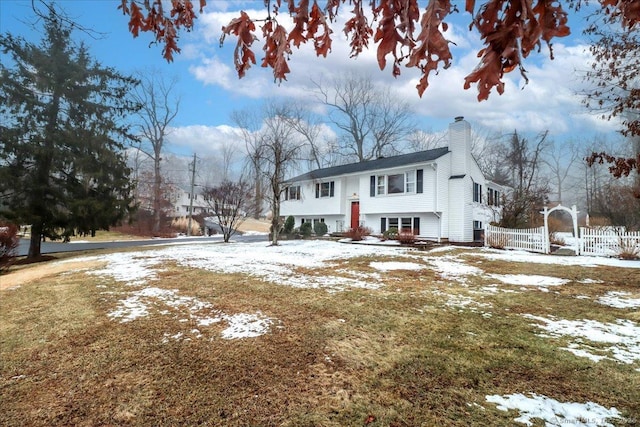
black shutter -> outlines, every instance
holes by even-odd
[[[316,183],[315,190],[315,198],[319,198],[320,186],[320,184],[318,183]]]
[[[420,218],[418,217],[414,217],[413,220],[413,232],[416,236],[417,235],[420,233]]]
[[[330,192],[329,196],[332,197],[334,197],[334,181],[331,181],[330,184]]]
[[[416,192],[419,193],[423,193],[423,169],[418,169],[416,172]]]
[[[284,199],[285,201],[289,200],[289,188],[287,187],[284,192]]]
[[[375,197],[376,187],[376,177],[374,176],[370,176],[370,197]]]
[[[381,219],[381,228],[380,232],[383,233],[386,231],[386,219],[387,218],[383,217]]]

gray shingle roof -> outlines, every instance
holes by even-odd
[[[390,157],[381,158],[368,161],[337,166],[314,170],[287,180],[287,182],[294,182],[310,180],[316,180],[330,177],[356,173],[397,167],[430,161],[434,160],[448,153],[449,151],[448,147],[442,147],[429,150]]]

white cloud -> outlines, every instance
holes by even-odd
[[[222,49],[211,50],[212,45],[218,45],[223,26],[239,15],[238,11],[228,11],[228,5],[218,5],[200,16],[198,31],[205,46],[200,51],[200,62],[189,69],[195,78],[205,84],[219,87],[233,95],[254,99],[277,97],[315,102],[310,95],[314,81],[328,80],[343,73],[354,72],[370,77],[376,85],[393,88],[397,96],[409,102],[418,116],[426,120],[449,120],[461,114],[475,125],[493,131],[517,131],[535,133],[550,130],[551,136],[581,132],[613,132],[617,123],[603,121],[583,107],[580,94],[587,85],[582,78],[580,72],[589,68],[590,55],[587,45],[564,39],[554,45],[555,60],[550,60],[547,46],[539,52],[533,52],[525,61],[529,83],[525,84],[517,69],[504,77],[505,93],[500,96],[494,88],[488,101],[478,102],[476,86],[464,91],[464,79],[478,64],[477,51],[482,47],[477,33],[467,29],[467,16],[454,16],[445,35],[452,42],[453,64],[449,69],[430,74],[428,87],[422,98],[418,96],[416,86],[421,76],[419,70],[402,67],[402,75],[394,79],[391,74],[390,57],[386,70],[379,70],[376,55],[376,46],[372,45],[356,58],[351,58],[347,39],[342,29],[351,8],[343,7],[334,26],[332,51],[327,58],[317,58],[311,43],[293,49],[289,64],[291,71],[284,83],[274,84],[272,70],[260,67],[262,56],[262,40],[256,40],[253,45],[257,62],[240,81],[233,67],[232,55],[236,40],[233,36],[227,37]],[[253,19],[265,16],[265,8],[255,8],[255,3],[249,3],[250,9],[244,9]],[[290,28],[291,20],[286,12],[278,16],[278,23]],[[256,22],[256,36],[261,39],[260,22]]]
[[[194,125],[172,128],[167,138],[169,146],[173,149],[182,149],[186,148],[190,151],[196,152],[200,156],[215,156],[220,154],[225,143],[231,142],[235,142],[244,149],[244,143],[239,130],[227,125],[212,126]]]

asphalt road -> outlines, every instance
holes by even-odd
[[[222,237],[182,237],[178,238],[163,238],[139,240],[123,241],[89,242],[67,243],[46,241],[41,243],[41,254],[48,254],[65,252],[84,251],[100,249],[111,249],[142,246],[170,244],[201,243],[218,243],[222,242]],[[231,238],[232,241],[246,243],[251,242],[268,241],[268,235],[252,235],[244,236],[238,235]],[[26,256],[28,252],[29,240],[25,239],[21,239],[18,249],[18,256]]]

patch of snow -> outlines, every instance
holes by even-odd
[[[504,411],[514,409],[520,412],[520,416],[513,420],[517,422],[532,426],[532,419],[542,419],[547,427],[562,427],[567,425],[588,427],[597,426],[614,427],[606,420],[622,418],[620,412],[614,407],[608,409],[594,402],[579,403],[567,402],[561,402],[543,395],[531,393],[529,397],[519,393],[507,395],[486,395],[486,401],[497,404],[497,409]]]
[[[502,275],[500,274],[490,274],[489,276],[506,284],[528,286],[539,286],[543,287],[550,286],[557,286],[566,284],[569,280],[546,276],[533,275],[511,274]]]
[[[245,231],[247,232],[243,232],[243,236],[260,236],[266,235],[270,234],[266,232],[252,231]]]
[[[585,357],[588,352],[593,360],[604,355],[594,354],[595,350],[600,353],[605,352],[607,358],[628,364],[640,361],[640,327],[631,321],[618,319],[615,323],[604,323],[593,320],[569,320],[561,319],[557,320],[527,314],[523,316],[544,324],[534,324],[549,333],[551,337],[570,336],[577,337],[579,341],[571,344],[568,350],[575,354],[579,353]],[[585,345],[581,340],[586,340],[596,343],[613,344],[609,347],[596,349]],[[583,350],[578,352],[575,350]]]
[[[593,354],[598,351],[596,348],[583,344],[570,343],[567,347],[562,347],[561,349],[568,351],[579,357],[584,357],[589,359],[597,363],[604,359],[608,359],[608,356]]]
[[[389,256],[398,255],[398,249],[367,246],[339,244],[334,242],[311,241],[284,241],[278,246],[269,246],[264,243],[255,243],[191,247],[170,247],[162,251],[162,256],[175,260],[182,265],[227,273],[243,273],[259,277],[268,282],[302,288],[330,288],[330,290],[339,290],[349,287],[354,287],[375,289],[382,285],[373,278],[358,280],[341,276],[327,275],[320,276],[301,273],[293,270],[297,267],[313,269],[330,266],[333,260],[350,258],[362,256],[385,255]]]
[[[475,254],[489,259],[528,263],[552,264],[557,265],[574,265],[586,267],[608,266],[640,269],[640,261],[634,261],[622,260],[614,258],[583,256],[572,256],[572,257],[532,253],[524,251],[509,251],[487,248],[481,248]]]
[[[429,251],[430,253],[447,252],[456,250],[456,247],[454,246],[440,246],[432,248]]]
[[[222,321],[222,319],[223,318],[215,316],[217,317],[201,317],[197,319],[197,322],[198,326],[209,326],[213,324],[218,323]]]
[[[598,284],[605,283],[601,280],[598,280],[588,278],[578,281],[578,283],[585,284]]]
[[[605,305],[616,308],[624,309],[633,308],[640,308],[640,298],[630,298],[631,293],[625,292],[611,291],[606,294],[598,299],[598,303]]]
[[[118,309],[107,315],[114,319],[118,319],[122,322],[129,322],[149,315],[149,307],[163,303],[170,308],[179,309],[186,309],[191,319],[180,319],[179,322],[187,323],[194,320],[198,326],[204,327],[224,321],[230,325],[222,333],[222,338],[228,339],[256,337],[267,333],[273,320],[259,313],[251,314],[242,313],[231,315],[226,314],[218,310],[213,309],[210,303],[201,301],[193,297],[179,296],[176,290],[171,290],[149,287],[135,292],[127,298],[119,302]],[[183,339],[183,331],[175,335],[165,334],[163,342],[169,339]],[[201,336],[200,330],[195,329],[190,332],[197,338]],[[163,310],[159,313],[165,315],[171,314],[170,310]],[[210,315],[204,316],[200,315],[202,311],[208,311]]]
[[[426,267],[426,266],[417,263],[407,262],[371,262],[370,265],[373,268],[381,271],[402,270],[420,270]]]
[[[484,272],[480,268],[466,264],[462,261],[455,257],[447,256],[441,257],[427,257],[425,258],[443,278],[451,280],[465,281],[465,276],[482,274]]]
[[[222,331],[222,338],[227,339],[234,339],[258,337],[267,333],[273,321],[259,312],[255,314],[247,314],[243,313],[230,316],[224,316],[225,321],[226,321],[230,324],[226,329]]]
[[[107,261],[108,265],[102,269],[85,271],[87,274],[99,276],[109,276],[118,281],[125,282],[129,285],[143,285],[149,280],[155,280],[157,277],[155,272],[160,271],[157,267],[162,264],[162,258],[153,253],[135,253],[126,252],[122,253],[113,253],[101,256],[91,257],[76,259],[76,261],[91,260]]]

